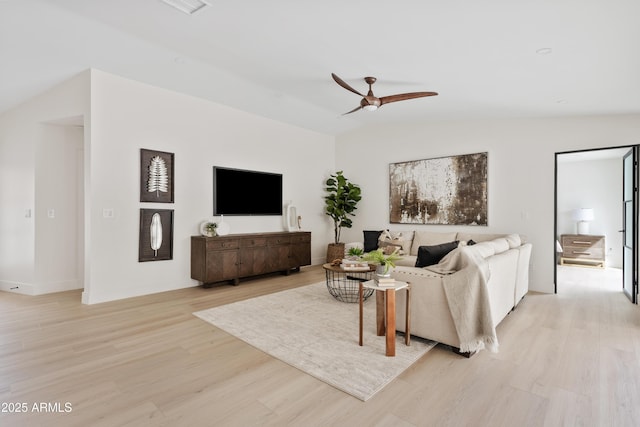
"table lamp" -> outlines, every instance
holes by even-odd
[[[573,219],[577,221],[577,234],[589,234],[589,222],[594,220],[594,210],[591,208],[581,208],[573,210]]]

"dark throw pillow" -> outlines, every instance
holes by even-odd
[[[470,239],[467,243],[468,246],[471,246],[476,244],[476,242],[474,240]]]
[[[454,241],[452,242],[430,246],[419,246],[415,267],[420,268],[431,265],[438,264],[442,258],[450,252],[458,247],[459,241]]]
[[[364,252],[370,252],[378,249],[378,240],[383,230],[377,231],[368,231],[363,231],[364,237]]]

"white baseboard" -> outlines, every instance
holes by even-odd
[[[37,284],[20,282],[0,281],[0,290],[10,292],[26,295],[39,295],[51,293],[60,292],[78,289],[82,289],[83,285],[76,280],[67,280],[65,281],[61,281]]]
[[[26,295],[36,295],[35,290],[33,284],[29,284],[22,282],[0,281],[0,290],[3,291],[21,294]]]
[[[41,294],[45,294],[59,292],[81,289],[83,288],[83,284],[75,279],[67,280],[52,282],[38,284],[36,289],[37,295]]]

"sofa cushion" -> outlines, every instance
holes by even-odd
[[[473,240],[478,243],[485,241],[493,240],[501,237],[505,237],[505,234],[487,233],[471,233],[461,232],[457,234],[457,240],[463,240],[467,241],[469,240]]]
[[[468,248],[475,250],[481,257],[486,258],[495,255],[495,246],[489,241],[484,241],[476,244]]]
[[[454,241],[460,239],[456,239],[457,232],[442,233],[423,231],[415,231],[413,241],[411,248],[410,255],[417,255],[420,246],[430,246],[437,245]]]
[[[364,251],[369,252],[378,249],[378,241],[379,237],[383,230],[377,231],[366,230],[363,231],[364,237]]]
[[[443,257],[458,247],[458,241],[453,241],[451,242],[428,246],[419,246],[415,267],[420,268],[431,265],[438,264]]]
[[[507,239],[503,238],[499,238],[486,242],[490,244],[494,247],[495,254],[498,254],[506,251],[510,249],[509,243],[508,243]]]
[[[506,241],[507,240],[510,249],[516,248],[522,245],[522,240],[519,234],[511,234],[506,236],[505,237]]]
[[[415,267],[417,256],[407,255],[403,255],[401,259],[395,261],[395,265],[398,266],[411,267]]]

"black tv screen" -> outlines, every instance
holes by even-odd
[[[214,215],[282,215],[282,174],[235,169],[214,166],[213,175],[213,199]]]

